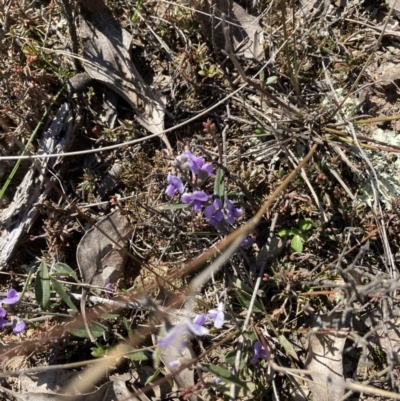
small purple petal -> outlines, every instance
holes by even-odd
[[[214,327],[217,328],[222,328],[222,325],[223,327],[225,321],[225,317],[224,312],[221,311],[219,312],[218,313],[214,323]]]
[[[203,191],[194,191],[193,194],[193,198],[199,201],[200,201],[204,202],[208,200],[209,196]]]
[[[175,195],[176,188],[171,184],[169,184],[165,192],[167,196],[172,197]]]
[[[220,384],[222,382],[221,378],[217,377],[215,379],[215,383],[218,384]]]
[[[176,191],[180,192],[178,193],[183,193],[184,189],[184,186],[182,181],[177,177],[170,174],[168,174],[167,179],[167,181],[170,185],[167,187],[166,192],[167,196],[171,197],[174,196]]]
[[[158,338],[158,345],[163,348],[165,348],[172,345],[179,349],[183,348],[182,345],[182,337],[185,332],[185,327],[182,326],[182,324],[178,324],[176,325],[170,329],[166,336],[161,338]]]
[[[218,225],[219,221],[217,221],[213,216],[211,219],[210,218],[208,222],[212,227],[216,227]]]
[[[184,155],[187,157],[189,166],[193,173],[196,175],[198,174],[200,169],[203,165],[205,163],[205,159],[202,157],[197,157],[192,154],[189,150],[185,150],[187,151],[184,151]]]
[[[215,212],[214,219],[218,222],[219,222],[223,220],[224,216],[222,212],[223,211],[218,210]]]
[[[16,335],[17,334],[23,331],[26,327],[26,323],[22,320],[18,318],[15,324],[13,322],[13,331]]]
[[[216,319],[216,318],[218,314],[218,310],[214,309],[208,311],[207,317],[212,320]]]
[[[194,319],[193,318],[193,323],[199,325],[204,325],[206,321],[206,315],[204,314],[200,314],[202,315],[196,315]]]
[[[254,244],[256,240],[256,237],[249,237],[247,238],[246,238],[242,241],[241,245],[245,248],[246,248]]]
[[[258,340],[254,345],[254,355],[252,359],[250,360],[250,364],[254,364],[258,362],[260,358],[260,353],[262,345]]]
[[[9,289],[7,293],[7,297],[1,301],[4,304],[14,304],[18,302],[20,297],[16,290],[12,289]]]
[[[197,200],[194,200],[192,204],[193,210],[198,211],[200,211],[202,209],[202,205],[201,201]]]
[[[7,312],[4,308],[0,308],[0,317],[6,317],[7,313]]]
[[[215,210],[214,205],[211,205],[207,206],[204,210],[204,216],[209,219],[211,219],[213,217]]]
[[[170,362],[168,363],[170,364],[168,364],[171,369],[178,369],[180,365],[180,361],[178,360],[174,360]]]
[[[263,347],[261,343],[262,342],[256,341],[254,345],[254,355],[250,362],[250,364],[254,364],[258,362],[260,358],[263,359],[268,359],[268,355],[266,351]]]
[[[205,163],[201,168],[201,170],[205,171],[209,174],[207,175],[213,175],[214,171],[214,166],[210,163]]]
[[[198,315],[194,318],[192,322],[189,321],[187,324],[189,329],[194,335],[201,336],[205,335],[209,333],[209,330],[203,326],[206,320],[206,315],[202,314],[203,315]]]
[[[200,325],[191,322],[187,324],[189,329],[194,335],[199,336],[207,335],[209,332],[210,331],[206,328]]]
[[[181,198],[182,202],[188,204],[190,204],[193,200],[193,195],[190,193],[184,193]]]

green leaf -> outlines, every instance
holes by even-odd
[[[302,238],[298,235],[296,235],[292,238],[291,243],[291,250],[295,252],[302,252],[303,250],[303,242]]]
[[[237,353],[237,350],[231,350],[233,351],[229,351],[225,356],[225,362],[231,366],[235,366],[235,362]],[[246,353],[244,352],[242,352],[240,360],[240,365],[239,370],[242,370],[245,365],[246,361]]]
[[[145,386],[152,382],[161,372],[161,370],[159,367],[154,373],[154,374],[148,377],[145,383]]]
[[[245,309],[249,309],[251,299],[251,295],[245,292],[238,289],[236,291],[235,289],[235,294],[239,302]],[[253,312],[263,312],[262,306],[258,300],[255,300],[253,307]]]
[[[292,231],[293,230],[288,228],[284,228],[282,229],[278,232],[278,236],[282,237],[282,238],[294,235]]]
[[[155,352],[154,351],[152,355],[153,363],[154,367],[157,369],[159,368],[161,360],[162,352],[162,348],[160,347],[156,347]]]
[[[308,218],[302,220],[299,225],[299,229],[302,231],[308,231],[315,227],[315,224],[312,219]]]
[[[104,328],[95,322],[92,322],[88,324],[94,337],[97,338],[101,337],[105,331]],[[66,327],[69,332],[77,337],[84,338],[89,338],[89,336],[85,328],[68,328],[68,326],[66,326]]]
[[[288,354],[292,356],[295,360],[299,361],[299,359],[295,350],[292,345],[286,338],[284,335],[279,335],[279,337],[278,338],[282,346],[286,352]]]
[[[59,275],[65,275],[69,276],[73,278],[78,282],[79,281],[77,275],[73,269],[67,265],[68,264],[58,262],[55,266],[55,270],[58,274]]]
[[[105,356],[106,352],[105,348],[100,344],[98,344],[97,347],[92,347],[91,350],[92,351],[91,355],[96,358],[100,358]]]
[[[215,177],[214,188],[214,194],[221,198],[224,196],[225,182],[224,175],[224,171],[220,168],[219,168]]]
[[[184,209],[189,207],[191,205],[187,204],[172,204],[170,205],[164,205],[160,208],[163,210],[171,210]]]
[[[278,78],[277,76],[271,76],[269,77],[268,77],[265,83],[267,84],[265,85],[271,85],[277,82]]]
[[[41,262],[36,275],[35,284],[35,294],[36,300],[42,310],[46,309],[49,303],[50,299],[50,284],[49,273],[47,265],[45,262]]]
[[[127,355],[128,358],[134,361],[147,361],[149,359],[148,357],[145,353],[141,351],[138,351],[131,354]]]
[[[242,280],[239,278],[233,278],[235,279],[231,281],[231,284],[235,286],[235,287],[244,291],[248,293],[252,292],[252,288]]]
[[[63,302],[71,309],[76,311],[78,310],[77,308],[65,291],[61,283],[53,277],[50,277],[53,289],[55,290],[60,297]]]
[[[238,377],[234,375],[229,371],[219,366],[211,364],[202,364],[202,368],[207,371],[215,375],[220,378],[223,382],[227,383],[234,384],[241,388],[246,388],[247,386],[246,382],[242,381]]]
[[[31,282],[34,270],[34,268],[31,268],[29,271],[28,275],[23,288],[22,292],[20,296],[20,300],[22,300]]]
[[[112,320],[117,318],[120,317],[120,314],[114,313],[104,313],[100,315],[101,318],[105,320]]]
[[[299,229],[297,228],[293,228],[291,229],[292,235],[301,235],[302,233],[303,232]]]

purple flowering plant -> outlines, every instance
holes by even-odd
[[[180,322],[176,324],[170,329],[168,331],[164,337],[158,337],[158,344],[161,348],[165,348],[169,346],[175,347],[178,351],[182,351],[186,347],[188,335],[192,334],[196,336],[202,336],[208,334],[209,332],[208,328],[203,327],[205,323],[206,319],[206,315],[202,314],[203,315],[197,315],[193,320],[185,319]]]
[[[223,303],[219,303],[218,308],[216,309],[209,310],[207,316],[209,319],[214,320],[214,327],[217,328],[222,328],[223,325],[225,321],[225,317],[223,309]]]
[[[254,344],[254,353],[252,359],[250,360],[250,364],[256,364],[261,359],[269,360],[267,352],[262,345],[263,344],[259,341],[256,341]]]
[[[182,203],[191,206],[194,211],[203,211],[204,216],[212,227],[216,227],[221,223],[225,222],[229,224],[234,224],[237,218],[241,217],[243,213],[240,208],[236,208],[233,202],[229,199],[223,200],[223,188],[221,191],[220,183],[223,182],[223,171],[218,169],[217,178],[214,187],[215,195],[209,195],[203,190],[197,188],[202,186],[208,178],[214,176],[214,167],[211,162],[206,162],[204,157],[195,156],[190,150],[185,150],[182,154],[176,157],[172,164],[174,167],[178,167],[184,173],[190,172],[196,177],[195,181],[198,187],[195,187],[193,192],[184,192],[184,183],[180,177],[168,173],[167,180],[168,185],[165,192],[167,196],[172,197],[178,192],[181,196]]]
[[[20,301],[20,297],[17,291],[13,289],[7,291],[7,296],[0,301],[0,329],[3,329],[5,324],[10,322],[6,319],[7,315],[7,311],[1,307],[3,304],[10,305],[15,304]],[[12,316],[11,320],[13,331],[16,335],[21,332],[26,328],[26,323],[22,319]]]

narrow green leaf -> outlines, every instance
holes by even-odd
[[[303,250],[303,242],[302,238],[298,235],[294,235],[291,241],[291,250],[295,252],[302,252]]]
[[[154,374],[148,377],[145,383],[145,386],[152,382],[161,372],[161,370],[159,367],[154,373]]]
[[[225,362],[231,366],[235,366],[236,357],[237,353],[237,350],[231,350],[233,351],[229,351],[225,356]],[[241,355],[239,369],[241,370],[245,366],[246,360],[246,353],[244,352],[243,351]]]
[[[293,233],[291,229],[287,228],[285,228],[281,229],[278,233],[278,237],[279,236],[283,238],[286,237],[293,235]]]
[[[100,315],[101,318],[105,320],[112,320],[117,318],[120,317],[120,314],[114,313],[104,313]]]
[[[53,277],[50,277],[53,289],[55,290],[60,297],[63,302],[71,309],[76,311],[78,310],[77,308],[65,291],[61,283]]]
[[[188,208],[191,205],[187,204],[173,204],[169,205],[165,205],[160,208],[163,210],[175,210]]]
[[[49,273],[47,265],[45,262],[41,262],[41,263],[37,272],[35,282],[35,294],[36,300],[42,310],[46,309],[49,303],[50,299],[50,284]]]
[[[60,275],[65,275],[69,276],[73,278],[78,282],[79,281],[76,273],[72,268],[67,265],[68,264],[58,262],[55,266],[55,271]]]
[[[236,291],[235,289],[235,294],[239,302],[245,309],[249,309],[251,299],[251,295],[245,292],[238,289]],[[263,312],[262,306],[258,300],[255,300],[253,307],[253,312]]]
[[[214,194],[223,199],[225,186],[224,171],[220,168],[219,168],[216,175],[214,185]]]
[[[241,380],[236,376],[231,373],[231,372],[220,366],[215,365],[211,364],[202,364],[202,368],[207,371],[215,375],[220,378],[223,382],[237,385],[238,387],[245,388],[247,387],[246,382],[245,382]]]
[[[278,338],[282,346],[287,353],[288,354],[292,356],[295,360],[299,361],[299,359],[295,350],[292,345],[286,338],[284,335],[279,335],[279,337]]]
[[[22,292],[20,296],[20,302],[23,299],[24,295],[26,292],[31,282],[33,274],[34,268],[31,268],[29,271],[28,276],[25,282]]]
[[[104,328],[95,322],[90,322],[89,325],[92,333],[95,338],[98,338],[102,336],[104,332]],[[66,327],[69,332],[77,337],[84,338],[89,338],[89,336],[85,328],[68,328],[68,326],[66,326]]]

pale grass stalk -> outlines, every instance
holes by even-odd
[[[328,222],[329,220],[320,201],[319,201],[318,197],[311,184],[304,169],[305,168],[302,168],[300,174],[301,176],[305,182],[309,189],[312,195],[321,215],[324,223]],[[297,159],[290,148],[287,149],[292,159],[297,163],[299,163]],[[291,161],[294,166],[294,163],[291,159]]]
[[[314,377],[316,376],[321,377],[326,379],[326,383],[331,386],[334,385],[345,389],[354,391],[358,393],[364,392],[365,394],[375,395],[395,400],[400,400],[400,394],[384,390],[379,389],[368,385],[346,381],[342,380],[335,376],[329,375],[327,376],[320,372],[297,369],[282,367],[273,362],[270,362],[270,366],[277,372],[292,376],[305,381],[309,382],[314,381],[306,377],[311,375]]]
[[[256,300],[258,291],[262,280],[267,262],[268,255],[270,246],[273,236],[275,229],[276,224],[278,217],[278,213],[275,213],[274,217],[271,223],[269,234],[266,244],[266,253],[263,260],[258,273],[251,299],[249,305],[247,313],[242,328],[242,332],[247,330],[250,320],[251,315],[253,311],[254,304]],[[243,335],[241,335],[238,342],[237,352],[235,358],[235,362],[233,370],[233,373],[236,377],[239,373],[240,367],[240,362],[244,345],[245,339]],[[231,383],[230,392],[230,400],[234,400],[236,396],[236,385]]]

